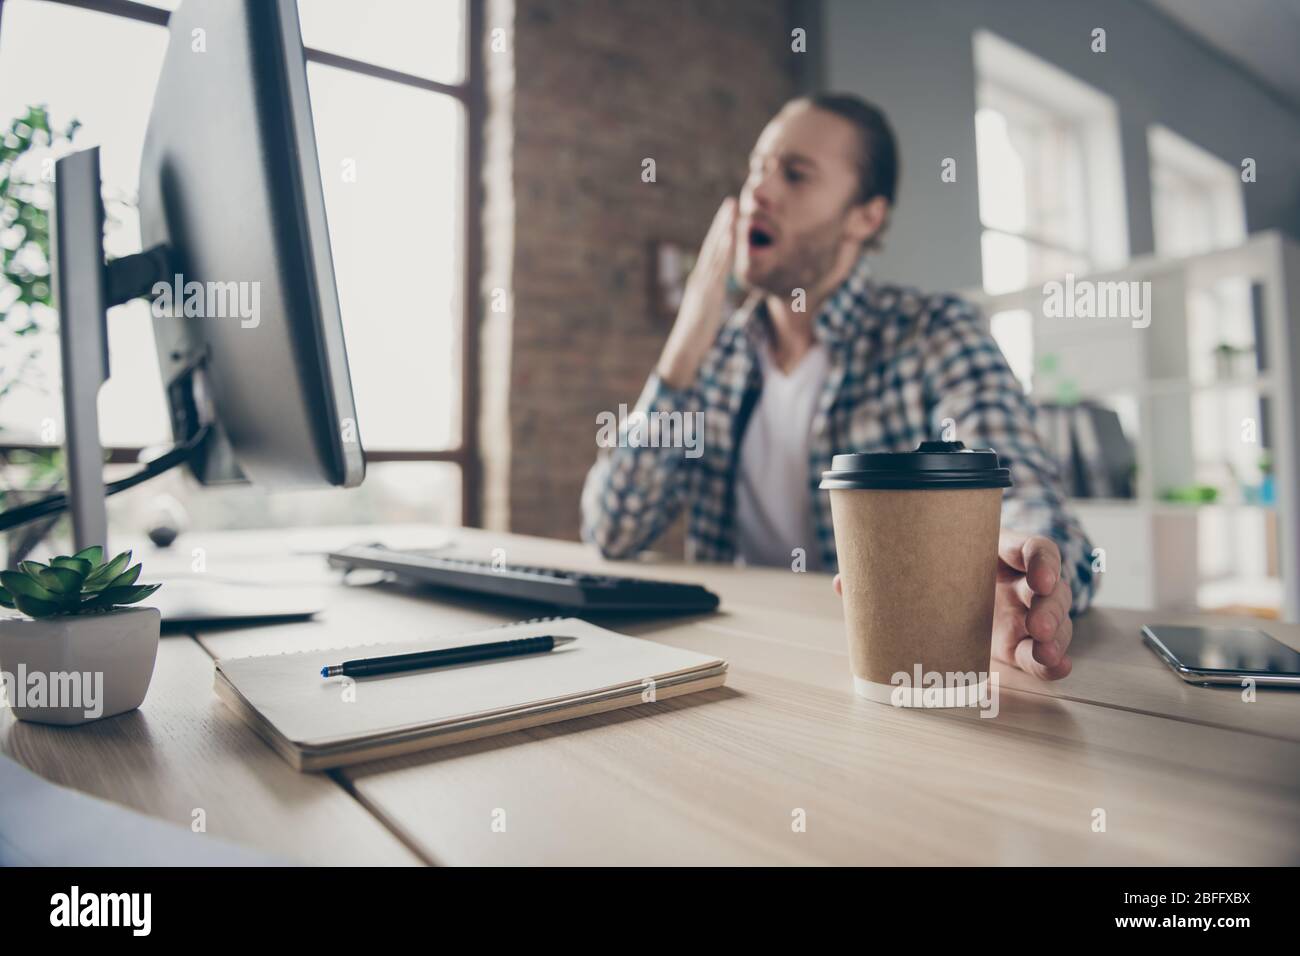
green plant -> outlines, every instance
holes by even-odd
[[[0,245],[0,326],[11,339],[6,345],[7,358],[14,361],[0,362],[0,398],[23,381],[39,352],[39,346],[22,350],[21,339],[39,339],[38,333],[55,329],[49,262],[52,194],[52,154],[44,160],[38,174],[26,156],[33,152],[32,161],[44,150],[61,151],[71,143],[80,125],[75,119],[60,131],[53,128],[47,108],[40,105],[30,106],[5,129],[0,129],[0,231],[6,238]]]
[[[142,585],[136,584],[142,565],[129,566],[132,552],[125,551],[104,563],[102,546],[92,546],[73,555],[53,557],[48,565],[33,561],[22,561],[18,571],[0,571],[0,606],[17,609],[33,618],[45,618],[63,615],[76,615],[110,610],[142,600],[159,588],[160,584]]]
[[[1035,362],[1037,375],[1036,390],[1040,390],[1044,393],[1051,393],[1056,404],[1066,406],[1078,405],[1082,398],[1082,393],[1076,380],[1072,378],[1062,377],[1059,356],[1054,353],[1046,353],[1039,356]]]
[[[1160,495],[1161,499],[1166,502],[1191,504],[1212,503],[1217,500],[1219,492],[1216,487],[1204,484],[1193,484],[1182,486],[1176,486],[1165,489]]]
[[[40,448],[4,447],[0,444],[0,510],[8,510],[57,489],[62,485],[66,471],[63,452],[60,446]],[[56,515],[33,521],[5,533],[6,556],[0,567],[14,569],[38,547],[43,539],[59,524],[67,521],[66,516]],[[4,431],[0,428],[0,441]]]

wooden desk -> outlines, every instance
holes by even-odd
[[[1139,643],[1139,624],[1230,618],[1095,610],[1076,623],[1073,675],[1050,685],[1004,669],[999,716],[987,720],[974,711],[900,711],[853,696],[839,604],[824,575],[661,563],[610,564],[577,544],[458,530],[450,553],[485,555],[502,546],[509,562],[596,568],[704,583],[722,596],[721,613],[684,620],[636,620],[615,625],[628,633],[725,657],[731,664],[727,687],[682,699],[318,775],[297,774],[217,701],[212,691],[212,658],[395,641],[528,616],[478,599],[430,600],[392,587],[339,587],[317,554],[296,553],[364,540],[412,547],[439,542],[448,532],[409,528],[207,534],[146,558],[146,568],[189,567],[190,546],[202,546],[213,577],[255,574],[287,583],[323,585],[329,610],[319,621],[164,637],[152,688],[141,711],[80,729],[43,728],[0,715],[0,749],[45,777],[188,826],[193,808],[205,808],[208,832],[307,863],[615,864],[1295,864],[1300,863],[1300,693],[1263,690],[1248,704],[1237,689],[1201,689],[1184,684]],[[1269,623],[1266,630],[1300,648],[1300,625]],[[1105,812],[1105,832],[1093,831],[1098,809]]]

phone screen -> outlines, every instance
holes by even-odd
[[[1147,626],[1143,630],[1153,636],[1185,667],[1203,671],[1256,672],[1275,674],[1300,674],[1300,653],[1259,630],[1243,628],[1179,626]]]

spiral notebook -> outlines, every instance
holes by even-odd
[[[430,640],[354,648],[221,660],[216,663],[216,694],[298,770],[319,770],[437,747],[675,697],[723,685],[728,662],[710,656],[624,635],[572,618],[523,622]],[[578,639],[550,652],[478,663],[359,679],[321,678],[321,667],[351,659],[550,634]]]

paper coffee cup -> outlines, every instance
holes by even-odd
[[[995,451],[968,449],[960,442],[922,442],[914,452],[836,455],[820,486],[829,491],[855,691],[863,697],[900,706],[972,706],[987,698],[1002,491],[1011,485],[1009,469],[1000,466]]]

